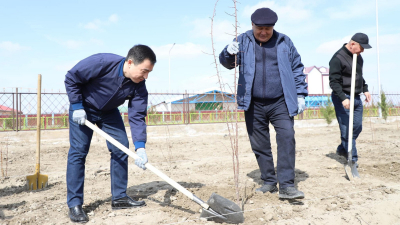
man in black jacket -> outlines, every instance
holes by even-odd
[[[348,155],[347,150],[348,150],[349,114],[350,104],[354,104],[353,138],[352,143],[352,160],[354,164],[358,161],[358,157],[356,147],[356,140],[362,130],[362,126],[363,104],[360,98],[360,94],[364,93],[367,102],[371,102],[371,96],[368,90],[368,86],[365,81],[362,74],[363,60],[360,54],[366,49],[372,48],[368,43],[368,35],[361,33],[356,33],[347,44],[344,44],[342,48],[337,51],[329,62],[330,67],[329,74],[330,86],[332,90],[332,101],[334,105],[337,119],[338,121],[341,134],[341,143],[337,148],[337,154],[343,156],[347,159]],[[351,82],[352,68],[353,54],[357,54],[357,62],[356,73],[355,90],[354,103],[350,103]]]

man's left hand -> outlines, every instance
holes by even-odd
[[[366,97],[365,101],[368,103],[371,102],[372,98],[369,92],[364,92],[365,97]]]
[[[137,156],[141,157],[139,159],[135,159],[135,163],[136,165],[144,170],[146,170],[145,164],[149,161],[148,160],[146,152],[144,148],[138,148],[136,152]]]
[[[303,96],[298,96],[298,114],[304,113],[303,112],[305,109],[305,100]]]

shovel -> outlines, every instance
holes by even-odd
[[[36,137],[37,141],[36,150],[36,165],[35,174],[27,176],[27,180],[28,190],[33,190],[42,189],[48,186],[48,175],[40,174],[40,143],[41,115],[41,76],[39,73],[38,78],[37,100],[37,130]]]
[[[350,105],[349,119],[348,150],[348,160],[345,164],[344,166],[346,174],[348,177],[351,182],[354,178],[360,178],[360,176],[357,169],[357,164],[352,162],[352,152],[353,128],[354,106],[355,84],[356,73],[357,59],[357,54],[353,54],[352,72],[351,81]]]
[[[160,171],[149,163],[144,164],[148,169],[157,175],[189,198],[202,207],[201,217],[205,218],[209,220],[222,223],[222,222],[235,224],[244,222],[244,218],[243,213],[238,205],[233,202],[218,195],[213,193],[208,202],[208,204],[203,201],[192,193]],[[110,136],[93,124],[86,119],[84,124],[94,131],[99,134],[112,144],[117,147],[128,155],[135,159],[140,159],[140,157],[123,145]]]

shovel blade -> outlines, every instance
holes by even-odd
[[[345,172],[350,181],[353,181],[353,177],[351,171],[351,167],[347,164],[344,165]]]
[[[350,181],[353,181],[355,177],[356,178],[360,178],[360,176],[358,172],[357,165],[354,161],[354,164],[353,161],[349,161],[344,165],[346,174]]]
[[[26,177],[27,180],[28,190],[34,190],[46,188],[48,185],[48,175],[40,174],[41,173],[37,173],[33,175],[31,175]]]
[[[357,165],[357,164],[352,162],[350,166],[352,175],[354,178],[360,178],[360,176],[358,172]]]
[[[227,223],[234,224],[243,223],[244,221],[244,216],[242,211],[238,205],[231,201],[215,193],[213,193],[207,203],[210,207],[209,209],[203,209],[201,214],[200,217],[212,221],[220,223]]]

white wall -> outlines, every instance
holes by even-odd
[[[308,94],[322,94],[322,76],[320,72],[315,68],[313,68],[308,75]]]
[[[330,94],[332,93],[332,89],[330,88],[329,81],[329,76],[323,76],[324,92],[323,94]]]

